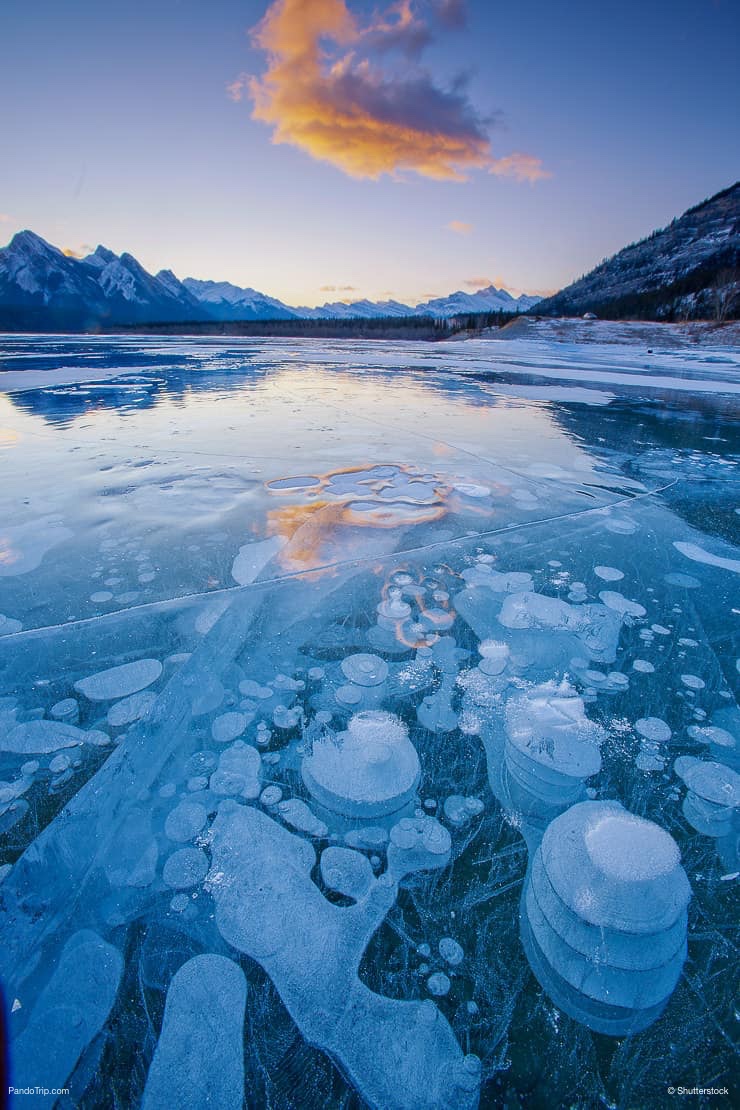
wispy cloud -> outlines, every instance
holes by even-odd
[[[446,229],[460,235],[469,235],[474,229],[474,224],[459,220],[452,220],[446,225]]]
[[[472,277],[464,281],[465,286],[472,289],[480,289],[487,288],[492,285],[499,287],[499,283],[504,284],[503,278],[477,277]]]
[[[357,287],[350,285],[323,285],[319,288],[321,292],[357,292]]]
[[[485,121],[470,100],[461,80],[446,89],[436,82],[430,72],[413,61],[435,35],[432,23],[421,18],[414,0],[397,0],[363,26],[343,0],[274,0],[253,32],[253,42],[267,54],[267,71],[260,77],[239,77],[229,88],[229,95],[239,100],[247,87],[253,103],[253,118],[271,126],[273,143],[292,145],[356,178],[376,179],[409,171],[434,179],[462,181],[476,168],[533,181],[538,159],[527,155],[512,155],[507,159],[493,159]],[[464,23],[465,5],[455,0],[432,0],[429,10],[445,28],[459,27]],[[401,70],[390,65],[384,56],[395,49],[408,57]]]
[[[248,90],[250,78],[248,74],[244,73],[240,73],[231,83],[226,86],[226,91],[229,98],[235,102],[240,102],[244,97]]]
[[[5,223],[10,222],[11,218],[9,214],[4,213],[0,213],[0,223]]]
[[[518,181],[527,181],[531,183],[549,178],[553,175],[544,168],[540,159],[528,154],[515,152],[507,156],[492,160],[489,166],[489,172],[497,176],[510,177],[514,178]]]

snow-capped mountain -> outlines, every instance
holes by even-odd
[[[211,319],[202,306],[170,272],[153,277],[129,254],[116,255],[101,245],[86,258],[80,259],[67,255],[30,231],[22,231],[15,235],[8,246],[0,251],[0,327],[35,330],[79,330],[104,325],[138,323],[165,320],[174,322]]]
[[[580,315],[590,311],[606,318],[684,319],[737,317],[740,306],[740,181],[688,210],[668,226],[625,248],[555,295],[538,303],[537,313],[552,315]]]
[[[538,300],[524,295],[516,298],[492,285],[473,293],[458,292],[411,306],[393,300],[326,303],[316,308],[292,307],[251,288],[242,288],[227,282],[204,281],[188,277],[181,282],[169,269],[150,275],[130,253],[116,254],[102,245],[83,259],[68,255],[31,232],[25,230],[15,235],[8,246],[0,250],[0,327],[15,330],[82,330],[121,325],[153,323],[311,319],[335,319],[430,316],[437,318],[493,311],[524,312]]]
[[[187,277],[182,284],[189,293],[218,320],[290,319],[298,317],[302,312],[290,308],[280,301],[250,288],[242,288],[226,282],[205,281]]]
[[[491,312],[525,312],[537,303],[539,298],[524,294],[516,298],[506,291],[491,285],[474,293],[458,291],[443,298],[434,298],[411,307],[394,300],[374,302],[363,300],[352,302],[328,302],[316,308],[299,307],[294,310],[296,315],[310,319],[333,318],[337,319],[424,316],[447,318],[455,316]]]
[[[485,312],[524,312],[538,303],[539,298],[523,294],[516,298],[504,289],[498,289],[492,284],[473,293],[458,291],[445,298],[435,298],[416,306],[416,313],[438,317],[444,317]]]

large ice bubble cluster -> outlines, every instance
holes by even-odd
[[[570,808],[549,825],[532,861],[522,898],[520,923],[522,943],[538,982],[562,1010],[595,1031],[619,1036],[643,1030],[660,1016],[679,978],[686,958],[687,908],[691,892],[675,841],[664,829],[627,811],[619,803],[586,801]]]
[[[369,1105],[398,1110],[416,1106],[467,1108],[477,1106],[481,1063],[475,1056],[464,1056],[448,1023],[431,1000],[420,1002],[397,1001],[370,991],[358,977],[358,967],[367,945],[397,897],[397,882],[387,873],[372,882],[345,856],[331,859],[324,871],[332,884],[358,898],[354,905],[342,908],[328,901],[311,879],[316,853],[307,841],[287,831],[257,809],[224,802],[213,825],[213,858],[211,887],[216,905],[216,925],[227,944],[256,960],[270,976],[303,1036],[333,1057]],[[413,842],[401,851],[423,850],[424,836],[409,830]]]

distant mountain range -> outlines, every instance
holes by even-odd
[[[736,319],[740,313],[740,181],[690,209],[668,226],[625,248],[555,295],[538,303],[536,315],[571,316],[592,312],[601,317],[613,319]]]
[[[88,330],[103,326],[189,322],[373,318],[428,316],[447,318],[462,314],[490,312],[524,312],[535,305],[539,298],[523,295],[515,299],[507,291],[490,286],[472,293],[456,292],[446,298],[437,298],[413,307],[394,301],[331,302],[316,308],[293,307],[250,288],[241,288],[226,282],[203,281],[191,278],[180,281],[169,269],[152,275],[129,253],[118,255],[102,246],[84,258],[71,257],[27,229],[16,234],[6,248],[0,250],[0,330]]]
[[[315,308],[289,306],[256,290],[222,282],[178,278],[168,269],[152,275],[129,253],[118,255],[102,246],[83,259],[69,256],[30,231],[20,231],[0,253],[0,330],[60,331],[131,325],[268,321],[334,320],[432,317],[442,319],[494,312],[519,313],[535,310],[537,315],[566,316],[593,313],[601,317],[675,320],[699,318],[730,319],[740,316],[740,181],[691,209],[664,228],[627,247],[560,292],[544,300],[526,294],[517,298],[493,285],[470,293],[460,291],[412,306],[393,301],[330,302]]]

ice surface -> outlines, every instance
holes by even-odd
[[[159,1101],[180,1090],[182,1052],[209,1056],[181,1101],[195,1101],[220,1054],[209,1020],[243,1051],[217,1069],[248,1106],[451,1106],[480,1105],[662,1105],[668,1085],[730,1084],[734,1028],[732,906],[740,864],[734,777],[740,771],[739,652],[736,636],[737,352],[709,348],[667,350],[498,340],[424,345],[222,339],[0,338],[7,372],[35,386],[0,399],[3,480],[0,491],[0,781],[0,964],[14,1043],[41,1020],[45,997],[71,937],[87,931],[122,955],[124,979],[99,1027],[64,1027],[70,1105],[141,1106],[155,1056],[169,1062]],[[247,1006],[223,1017],[216,989],[184,1020],[164,1020],[188,961],[229,959],[248,982]],[[588,798],[608,819],[574,826],[563,858],[539,847]],[[302,767],[326,756],[339,803],[313,795]],[[146,662],[162,672],[141,689],[126,688],[115,668]],[[693,892],[688,919],[680,869],[671,871],[676,843]],[[376,802],[351,812],[356,773]],[[107,695],[96,701],[74,687],[93,679]],[[386,745],[392,773],[370,758]],[[218,926],[227,907],[229,938]]]

